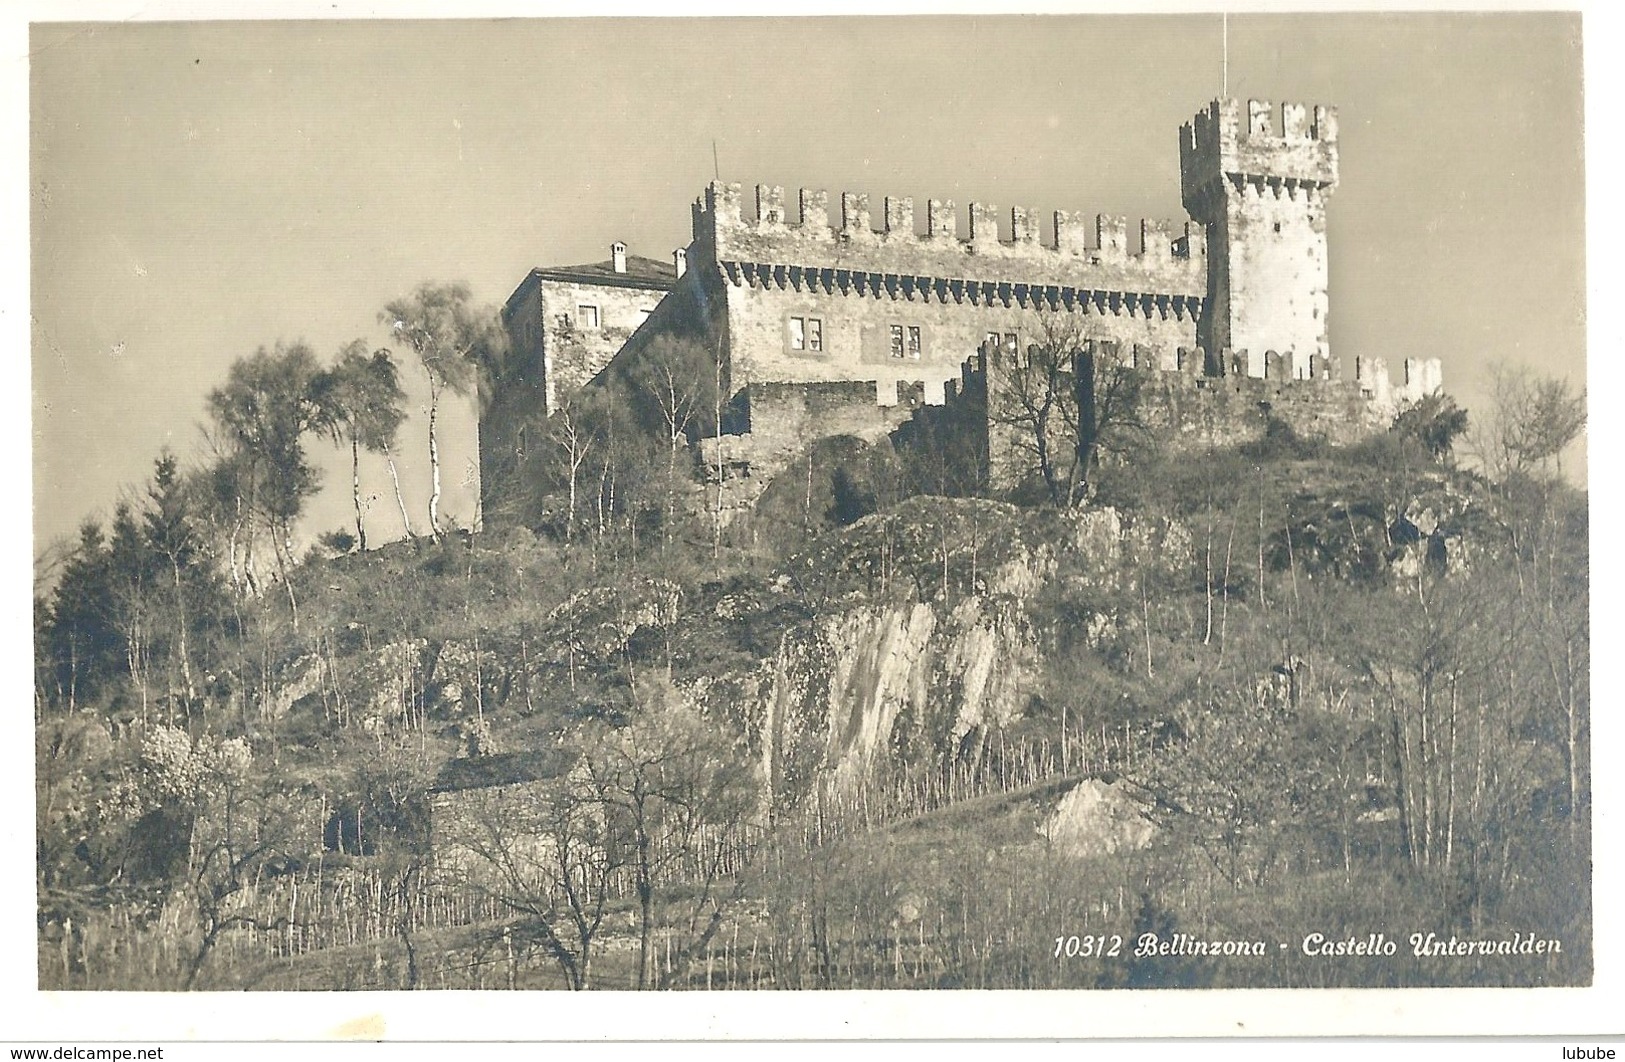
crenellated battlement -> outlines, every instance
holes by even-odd
[[[1386,430],[1403,406],[1438,390],[1443,380],[1437,359],[1406,359],[1404,387],[1390,386],[1387,361],[1379,357],[1359,358],[1357,380],[1342,380],[1314,358],[1301,362],[1272,351],[1255,360],[1244,351],[1221,350],[1211,355],[1201,347],[1180,346],[1172,350],[1110,340],[1091,340],[1094,354],[1145,374],[1140,391],[1144,423],[1162,447],[1198,454],[1262,439],[1280,422],[1302,437],[1346,446]],[[1011,489],[1031,468],[1024,435],[1000,404],[1012,401],[1009,377],[1021,372],[1019,360],[990,342],[962,363],[959,380],[949,382],[946,405],[985,431],[991,482],[995,489]]]
[[[1355,359],[1355,377],[1362,393],[1375,405],[1391,413],[1442,390],[1442,365],[1438,358],[1408,358],[1403,360],[1403,382],[1397,386],[1393,383],[1388,364],[1384,358],[1362,356]]]
[[[798,219],[790,220],[784,188],[760,184],[749,193],[738,183],[712,182],[693,208],[695,247],[707,250],[714,262],[858,271],[918,278],[1028,284],[1096,291],[1200,297],[1205,292],[1207,243],[1204,227],[1189,222],[1177,229],[1164,219],[1138,222],[1138,251],[1131,251],[1129,222],[1122,216],[1054,210],[1050,237],[1046,240],[1038,211],[1028,207],[1001,208],[980,202],[969,203],[965,235],[959,233],[959,217],[952,199],[927,199],[924,232],[916,231],[915,201],[909,197],[885,197],[880,213],[881,228],[876,229],[869,195],[843,191],[835,201],[824,190],[798,190]]]
[[[1307,198],[1328,195],[1338,182],[1338,136],[1336,112],[1332,107],[1253,100],[1222,99],[1213,102],[1180,129],[1180,165],[1185,204],[1193,217],[1207,219],[1212,208],[1208,201],[1228,182],[1237,192]]]

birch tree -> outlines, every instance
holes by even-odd
[[[382,453],[394,464],[389,453],[404,416],[404,395],[399,385],[397,369],[389,350],[377,350],[368,355],[365,340],[355,339],[341,349],[337,362],[321,377],[320,388],[327,429],[336,444],[348,444],[352,460],[352,498],[355,511],[358,549],[365,553],[367,544],[360,476],[360,452]],[[406,533],[411,534],[410,524],[406,522]],[[396,477],[397,500],[401,500]],[[405,507],[402,501],[402,515],[405,522]]]
[[[475,388],[482,369],[499,361],[505,335],[495,311],[473,305],[467,285],[425,283],[403,298],[389,302],[380,314],[380,320],[414,353],[429,379],[429,400],[426,408],[431,479],[431,491],[428,505],[430,533],[437,541],[442,530],[439,510],[441,491],[438,418],[441,401],[448,394],[464,398]]]

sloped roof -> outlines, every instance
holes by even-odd
[[[626,270],[622,273],[615,272],[612,260],[569,266],[539,267],[531,272],[538,277],[549,279],[582,280],[601,283],[605,281],[643,287],[670,288],[677,280],[674,264],[669,261],[659,261],[628,253],[626,257]]]
[[[516,752],[502,753],[475,758],[453,759],[444,764],[430,791],[440,793],[452,793],[473,789],[481,789],[555,778],[567,771],[573,761],[573,756],[562,749],[532,749]]]
[[[541,267],[533,268],[520,283],[506,302],[510,308],[541,281],[550,280],[594,285],[665,291],[675,286],[677,279],[674,263],[628,254],[626,258],[626,271],[617,273],[614,269],[612,259],[576,265]]]

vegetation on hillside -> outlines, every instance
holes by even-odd
[[[913,451],[843,439],[814,442],[753,510],[726,521],[683,439],[702,402],[657,373],[626,381],[649,401],[557,420],[556,451],[524,493],[532,524],[470,535],[427,515],[429,535],[361,550],[364,528],[295,557],[288,529],[317,483],[302,449],[313,438],[387,453],[399,418],[392,355],[349,346],[330,369],[299,345],[245,357],[209,401],[217,453],[191,470],[169,455],[105,527],[91,521],[35,604],[40,984],[54,988],[1108,987],[1578,984],[1590,981],[1589,559],[1586,498],[1556,475],[1555,458],[1582,425],[1583,396],[1527,379],[1472,423],[1447,400],[1405,411],[1390,432],[1352,450],[1318,446],[1277,431],[1251,447],[1190,458],[1137,444],[1123,457],[1099,424],[1077,475],[1043,476],[1042,505],[942,494],[942,470]],[[413,346],[470,361],[442,373],[446,388],[465,387],[490,341],[453,290],[423,291],[387,310],[409,332],[434,310],[473,340]],[[1411,933],[1471,941],[1560,940],[1540,955],[1416,956]],[[1265,943],[1266,955],[1137,954],[1143,938]],[[1396,954],[1306,955],[1309,935],[1337,942],[1383,934]],[[1466,443],[1502,457],[1470,472],[1453,464]]]

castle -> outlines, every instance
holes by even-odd
[[[503,308],[512,352],[486,394],[480,429],[481,472],[486,491],[524,464],[548,417],[565,408],[580,388],[636,379],[640,365],[682,340],[704,350],[727,411],[689,432],[702,465],[716,477],[767,480],[813,438],[845,434],[872,441],[897,429],[918,408],[981,400],[997,388],[990,378],[1019,364],[1023,347],[1044,315],[1069,314],[1079,336],[1111,347],[1152,376],[1151,421],[1170,444],[1196,450],[1253,439],[1279,420],[1301,435],[1344,443],[1385,428],[1398,408],[1440,388],[1439,361],[1407,359],[1403,384],[1391,385],[1383,357],[1356,356],[1350,380],[1330,348],[1326,208],[1338,181],[1338,131],[1334,108],[1222,99],[1202,110],[1179,131],[1182,200],[1191,219],[1176,229],[1161,221],[1140,221],[1133,241],[1125,218],[1056,210],[1045,239],[1037,211],[1015,207],[1003,232],[998,208],[972,201],[963,237],[953,202],[931,198],[921,219],[911,198],[886,198],[877,219],[866,194],[842,193],[835,208],[826,192],[801,189],[792,220],[782,187],[758,186],[751,203],[738,184],[712,182],[692,207],[692,242],[666,262],[630,257],[618,241],[607,263],[532,271]],[[999,450],[995,427],[983,445]]]

